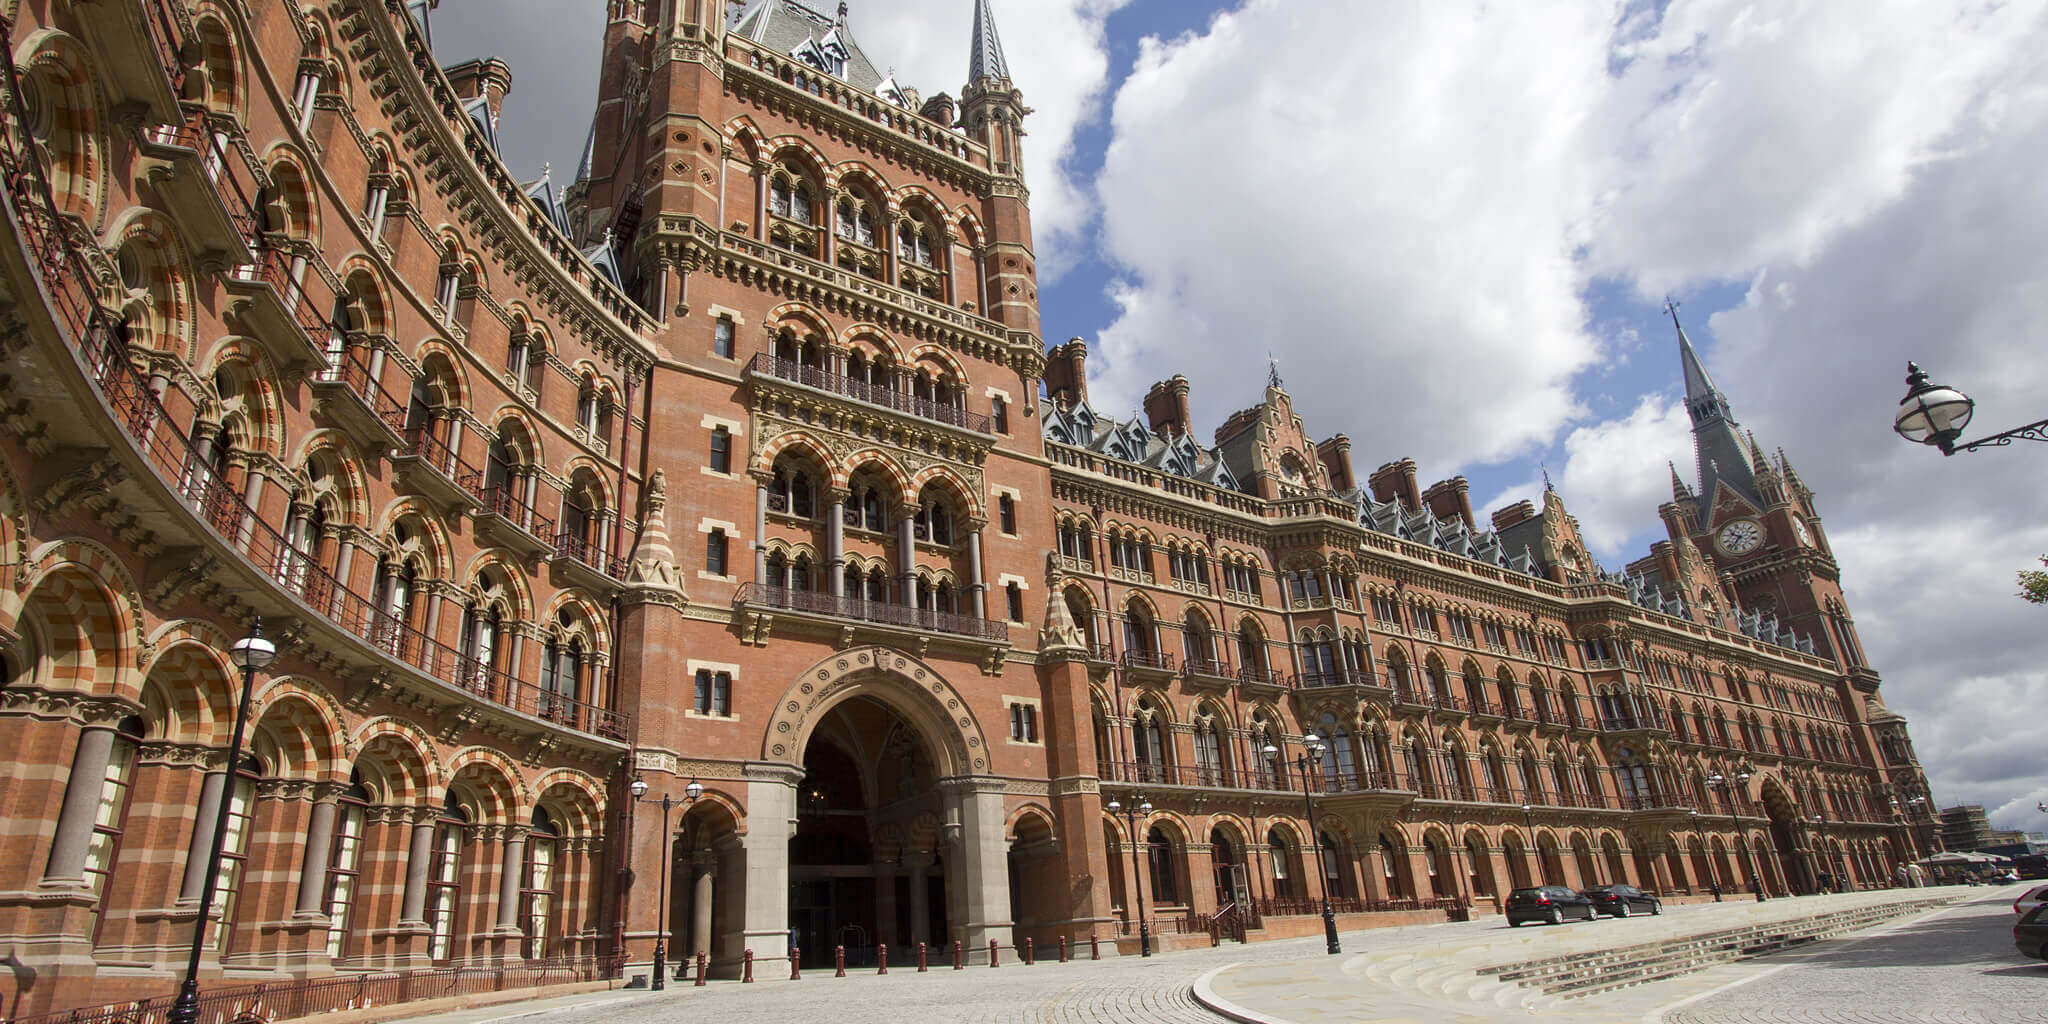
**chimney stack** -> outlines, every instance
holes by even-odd
[[[1084,405],[1087,399],[1085,369],[1087,346],[1081,338],[1076,337],[1052,350],[1048,356],[1044,379],[1044,385],[1049,396],[1059,403],[1067,406]]]
[[[1535,517],[1536,510],[1532,501],[1525,499],[1492,512],[1491,522],[1495,531],[1503,531]]]
[[[1333,490],[1339,492],[1345,492],[1357,487],[1350,453],[1351,445],[1348,436],[1340,433],[1318,444],[1316,450]]]
[[[1409,512],[1419,511],[1423,508],[1418,482],[1416,463],[1411,459],[1403,459],[1382,465],[1370,477],[1369,486],[1376,500],[1382,502],[1396,500]]]
[[[1191,413],[1189,401],[1189,380],[1181,375],[1176,375],[1168,380],[1155,383],[1150,389],[1144,400],[1144,410],[1150,428],[1154,433],[1166,436],[1181,436],[1191,433]]]
[[[1469,485],[1465,477],[1460,475],[1434,484],[1423,493],[1423,498],[1433,515],[1440,519],[1456,518],[1462,520],[1468,528],[1476,528],[1476,523],[1469,497]]]
[[[511,73],[508,65],[496,56],[462,62],[444,69],[459,97],[468,100],[481,96],[485,97],[491,122],[494,127],[498,123],[503,101],[511,87]]]

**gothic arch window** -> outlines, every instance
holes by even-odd
[[[1153,698],[1148,695],[1139,699],[1135,707],[1132,726],[1133,752],[1143,781],[1155,783],[1164,782],[1168,760],[1167,738],[1169,734],[1165,715]]]

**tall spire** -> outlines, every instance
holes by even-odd
[[[988,0],[975,0],[974,13],[974,24],[967,81],[971,83],[987,78],[1010,79],[1010,74]]]
[[[1718,499],[1716,485],[1725,484],[1751,504],[1761,508],[1763,504],[1755,479],[1748,444],[1740,434],[1728,403],[1707,372],[1678,317],[1679,303],[1667,298],[1666,309],[1677,333],[1681,365],[1686,389],[1686,407],[1692,423],[1699,470],[1699,496],[1703,503],[1702,518],[1710,518]]]

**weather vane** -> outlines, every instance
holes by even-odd
[[[1269,349],[1269,386],[1276,389],[1284,387],[1278,367],[1277,357]]]

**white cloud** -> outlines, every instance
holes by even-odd
[[[1407,454],[1441,463],[1484,463],[1564,443],[1556,481],[1596,547],[1610,553],[1660,533],[1653,509],[1668,496],[1667,457],[1692,475],[1682,407],[1657,393],[1623,403],[1626,415],[1586,423],[1610,364],[1634,346],[1588,329],[1588,286],[1605,277],[1643,295],[1749,281],[1748,298],[1696,331],[1738,415],[1768,447],[1782,444],[1819,500],[1860,629],[1893,706],[1910,717],[1939,801],[1982,801],[2019,824],[2048,789],[2027,715],[2048,693],[2037,648],[2043,612],[2014,598],[2012,574],[2048,547],[2038,516],[2048,497],[2038,453],[2015,449],[1947,458],[1902,443],[1887,430],[1909,356],[1979,397],[1979,423],[1992,430],[2040,417],[2048,381],[2039,326],[2048,322],[2048,199],[2048,44],[2042,2],[1900,0],[1874,5],[1677,0],[1659,9],[1616,3],[1394,5],[1375,9],[1251,0],[1197,35],[1150,43],[1112,106],[1115,135],[1101,180],[1104,249],[1124,274],[1110,286],[1122,315],[1100,336],[1091,391],[1120,413],[1159,375],[1179,369],[1194,378],[1198,401],[1244,402],[1270,348],[1314,431],[1351,433],[1361,464]]]
[[[1034,113],[1026,120],[1025,158],[1041,277],[1049,282],[1075,262],[1091,213],[1090,196],[1064,165],[1073,153],[1076,128],[1095,114],[1107,82],[1106,17],[1129,0],[993,0],[994,13],[1014,80]],[[508,163],[521,176],[536,175],[543,160],[553,162],[558,185],[572,180],[594,105],[604,21],[601,5],[579,5],[566,17],[560,0],[495,0],[491,4],[446,2],[432,15],[437,49],[444,63],[487,54],[501,55],[513,67],[514,83],[503,120]],[[972,25],[971,5],[953,0],[856,0],[849,9],[849,26],[857,42],[878,67],[927,97],[944,92],[958,99],[966,74]]]

